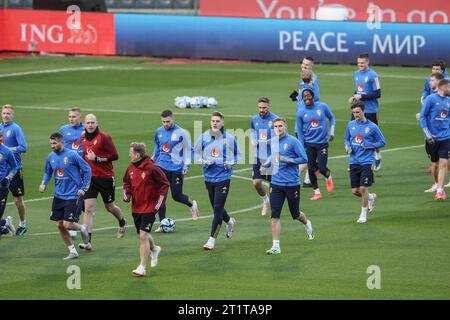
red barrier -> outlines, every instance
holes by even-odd
[[[102,13],[69,13],[57,11],[10,10],[0,10],[0,50],[11,51],[45,52],[56,53],[68,53],[110,55],[115,55],[115,36],[114,15]]]
[[[334,4],[341,4],[349,9],[349,20],[367,21],[370,16],[368,12],[369,5],[372,4],[382,9],[379,12],[383,22],[405,22],[428,23],[448,23],[450,15],[450,1],[396,0],[317,0],[200,0],[200,14],[204,16],[225,16],[246,17],[267,18],[290,19],[316,19],[316,14],[319,7]],[[378,15],[378,11],[372,11],[374,9],[369,9],[372,12]]]

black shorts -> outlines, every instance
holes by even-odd
[[[367,187],[371,186],[374,182],[374,179],[373,175],[372,166],[371,164],[360,165],[356,164],[351,164],[350,167],[350,178],[351,186],[352,188]]]
[[[132,215],[136,229],[138,234],[140,233],[140,230],[150,233],[152,227],[155,220],[155,213],[132,213]]]
[[[432,145],[427,142],[426,143],[426,150],[432,162],[438,162],[440,158],[441,159],[449,159],[450,149],[450,139],[445,139],[447,140],[435,141]]]
[[[300,185],[292,186],[280,186],[272,184],[270,186],[270,198],[271,214],[271,218],[279,219],[281,215],[282,210],[285,200],[287,199],[290,212],[293,219],[298,219],[300,214]]]
[[[54,221],[58,221],[62,220],[70,222],[78,222],[83,202],[83,198],[81,197],[77,199],[69,200],[60,199],[55,197],[52,204],[52,211],[50,216],[50,220]]]
[[[24,196],[24,189],[23,172],[23,168],[20,168],[17,172],[16,174],[11,181],[9,187],[9,189],[14,197]]]
[[[0,219],[2,218],[6,207],[7,201],[7,197],[9,192],[8,188],[1,186],[0,187]]]
[[[259,158],[257,158],[256,163],[257,164],[253,164],[252,180],[253,179],[260,179],[265,180],[270,182],[271,180],[271,175],[267,174],[262,175],[260,170],[261,166],[261,162]]]
[[[115,181],[114,177],[108,178],[100,178],[92,177],[90,186],[84,197],[86,199],[96,199],[99,192],[101,195],[104,203],[111,203],[115,201]]]
[[[378,125],[378,118],[377,113],[365,113],[365,118],[369,120],[377,125]],[[351,118],[351,120],[354,120],[355,119],[352,113]]]
[[[431,145],[429,144],[427,140],[425,140],[425,149],[428,156],[429,157],[431,162],[438,162],[439,160],[439,156],[434,152],[435,144]]]

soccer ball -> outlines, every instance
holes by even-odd
[[[207,108],[216,108],[218,103],[216,99],[213,97],[211,97],[207,99]]]
[[[190,104],[191,108],[196,109],[200,108],[201,106],[201,101],[201,97],[197,96],[195,96],[190,98]]]
[[[174,232],[175,230],[175,223],[172,219],[168,218],[164,218],[160,223],[160,228],[161,228],[163,232],[167,233]]]
[[[176,97],[174,103],[174,104],[176,107],[181,109],[190,108],[190,97],[184,96],[180,96],[182,97]]]

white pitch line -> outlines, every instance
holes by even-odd
[[[422,143],[421,145],[417,145],[402,147],[388,149],[382,150],[382,153],[400,151],[418,148],[424,147]],[[53,197],[43,197],[41,198],[30,199],[23,201],[26,203],[48,200],[53,199]],[[348,157],[347,153],[346,155],[333,156],[328,158],[329,160],[333,160],[340,159]],[[252,167],[247,167],[249,168],[244,168],[236,170],[233,170],[233,173],[238,173],[252,170]],[[197,176],[189,176],[184,179],[185,180],[191,180],[203,177],[203,175],[199,175]],[[238,178],[250,180],[252,180],[251,178],[247,178],[239,176],[235,176]],[[119,190],[123,189],[123,186],[119,186],[115,189]],[[15,202],[10,202],[6,204],[9,205],[13,205],[14,203]]]
[[[159,111],[133,110],[114,110],[110,108],[84,108],[83,106],[82,111],[93,112],[120,113],[118,114],[142,114],[159,115],[162,113]],[[15,106],[15,108],[34,110],[67,111],[68,108],[57,107],[35,106]],[[209,117],[212,115],[210,113],[190,112],[186,112],[174,111],[174,115],[191,116],[198,116]],[[412,125],[419,126],[418,122],[395,122],[383,121],[382,124],[405,125]],[[250,119],[255,115],[246,115],[226,114],[226,117],[233,118],[237,118]],[[346,123],[350,121],[350,119],[336,119],[337,122],[344,122]],[[296,117],[292,116],[287,116],[286,119],[296,119]]]
[[[104,70],[141,71],[164,70],[198,72],[217,72],[240,73],[253,73],[270,74],[293,75],[298,75],[298,71],[278,70],[245,69],[229,68],[225,69],[217,68],[205,68],[193,69],[188,66],[193,64],[187,64],[188,68],[178,65],[161,65],[155,64],[151,65],[130,67],[100,66],[69,68],[53,69],[30,71],[24,72],[0,74],[0,78],[24,76],[39,74],[48,74],[66,72],[88,71],[97,70]],[[380,74],[381,78],[403,79],[418,80],[425,80],[427,76],[410,76],[402,75]],[[341,77],[352,78],[354,73],[342,72],[319,72],[318,76],[335,77]]]
[[[16,77],[20,76],[24,76],[40,74],[48,74],[65,72],[80,71],[87,71],[104,69],[106,67],[102,66],[94,66],[90,67],[70,68],[53,69],[43,70],[30,71],[24,72],[12,73],[0,74],[0,78]]]
[[[230,215],[232,215],[245,212],[251,211],[262,207],[262,205],[258,205],[247,208],[233,211],[227,213]],[[59,235],[59,232],[49,232],[45,233],[31,233],[27,235],[29,236],[38,236],[55,235]],[[93,231],[101,231],[117,229],[117,225],[113,227],[106,227],[93,229]],[[190,221],[193,219],[191,218],[182,218],[180,219],[172,219],[176,222],[181,222]],[[208,215],[204,216],[200,216],[199,219],[205,219],[213,217],[213,215]],[[136,226],[132,225],[126,225],[126,228],[133,228]],[[159,224],[159,222],[155,222],[155,226]]]
[[[192,69],[188,66],[193,64],[179,65],[169,65],[153,64],[149,64],[144,67],[115,67],[115,66],[104,68],[111,70],[120,70],[125,71],[129,70],[131,71],[138,70],[142,71],[163,70],[178,71],[201,72],[217,72],[240,73],[252,73],[269,74],[292,75],[297,75],[300,73],[295,70],[294,71],[284,70],[272,70],[250,69],[226,68],[228,69],[216,68],[206,68]],[[428,75],[420,76],[412,76],[388,74],[382,74],[381,72],[380,77],[383,78],[402,79],[421,80],[425,81]],[[323,76],[332,77],[345,77],[351,79],[353,78],[353,72],[316,72],[319,77]],[[187,65],[188,67],[182,67]]]
[[[400,151],[418,148],[424,145],[415,145],[411,146],[401,147],[383,150],[383,153],[390,152]],[[229,214],[234,214],[246,212],[254,210],[259,208],[263,205],[259,205],[247,208],[233,211],[229,212]],[[30,236],[38,236],[53,235],[60,234],[57,232],[50,232],[46,233],[33,233],[27,234]],[[47,197],[43,198],[39,198],[35,199],[25,200],[26,203],[29,202],[43,201],[44,200],[52,199],[54,197]],[[243,180],[252,181],[252,179],[248,177],[237,176],[233,174],[232,177]],[[347,155],[340,155],[338,156],[334,156],[329,158],[329,160],[341,159],[349,156]],[[252,170],[250,166],[249,168],[238,169],[233,171],[233,173],[237,173]],[[94,231],[99,231],[115,229],[118,227],[105,227],[103,228],[94,229]],[[190,180],[198,178],[203,177],[203,175],[194,176],[185,178],[185,180]],[[175,220],[173,221],[188,221],[193,220],[190,218],[184,218]],[[202,216],[198,219],[204,219],[212,217],[214,215],[210,215],[206,216]],[[13,201],[7,204],[12,206]],[[121,189],[124,187],[120,186],[116,189]],[[131,224],[126,227],[133,227]]]

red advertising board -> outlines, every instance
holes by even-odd
[[[115,33],[114,14],[80,12],[76,13],[69,13],[58,11],[11,10],[0,10],[0,50],[11,51],[20,51],[39,52],[114,55],[116,51],[115,48]]]
[[[427,23],[448,23],[450,16],[450,1],[396,0],[395,1],[389,0],[200,0],[200,14],[204,16],[224,16],[287,19],[316,19],[319,7],[334,5],[340,5],[348,9],[348,20],[365,21],[371,19],[371,15],[381,17],[380,22],[404,22]]]

